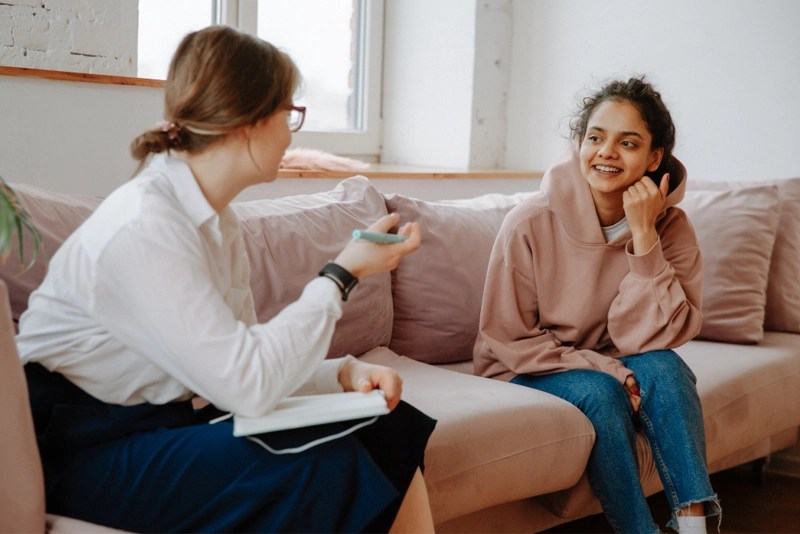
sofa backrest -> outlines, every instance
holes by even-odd
[[[494,194],[453,201],[426,201],[395,194],[382,194],[364,177],[344,179],[334,191],[232,204],[243,221],[244,238],[251,260],[251,281],[259,319],[265,322],[296,297],[325,261],[332,258],[346,243],[353,228],[366,226],[389,211],[397,211],[403,221],[418,221],[422,227],[423,247],[405,260],[392,275],[371,277],[362,281],[339,321],[329,356],[360,353],[383,344],[401,354],[430,364],[469,360],[476,335],[486,268],[494,238],[507,211],[532,192],[514,195]],[[737,184],[689,181],[689,190],[680,205],[693,221],[704,258],[706,276],[703,334],[706,339],[743,343],[758,343],[766,329],[800,332],[800,197],[800,178],[763,183]],[[34,186],[12,184],[43,236],[46,253],[52,255],[61,243],[99,204],[100,198],[54,193]],[[16,320],[26,307],[28,296],[44,277],[45,261],[20,276],[15,251],[0,269],[0,277],[8,284],[13,316]]]
[[[367,227],[388,213],[382,196],[365,177],[353,177],[342,181],[333,191],[272,199],[233,203],[233,208],[241,219],[244,239],[251,265],[251,283],[258,320],[266,322],[299,297],[305,285],[318,274],[319,269],[328,261],[333,259],[351,238],[354,229]],[[338,322],[328,355],[334,357],[350,354],[358,355],[375,347],[389,344],[393,318],[390,275],[385,273],[364,278],[355,289]]]
[[[242,220],[243,236],[251,264],[251,282],[257,314],[260,321],[267,321],[287,305],[297,299],[306,283],[315,277],[326,261],[333,259],[349,240],[354,229],[368,226],[387,213],[383,196],[365,177],[353,177],[342,181],[333,191],[272,199],[233,203],[232,207]],[[99,205],[101,198],[59,193],[26,184],[11,184],[43,238],[44,257],[29,270],[20,275],[18,255],[15,248],[5,263],[0,266],[0,278],[8,284],[13,318],[16,322],[27,307],[29,295],[44,279],[48,257],[52,257],[61,244]],[[390,344],[393,315],[391,297],[391,276],[387,273],[364,278],[356,288],[339,321],[329,352],[329,357],[363,353],[377,346]],[[32,250],[31,239],[26,237],[25,250]]]
[[[45,502],[43,476],[30,408],[26,381],[14,340],[14,330],[6,285],[0,279],[0,404],[2,408],[0,412],[0,505],[0,532],[43,532],[45,525]]]
[[[800,333],[800,178],[768,182],[734,184],[718,182],[688,182],[690,189],[678,207],[684,210],[693,223],[703,257],[705,275],[703,308],[704,318],[700,338],[735,343],[759,343],[765,329]],[[419,252],[405,259],[394,273],[392,287],[395,319],[390,347],[397,353],[428,363],[451,363],[471,359],[471,350],[476,336],[488,257],[496,234],[506,213],[528,194],[506,195],[494,194],[472,199],[432,202],[395,195],[386,195],[388,211],[399,211],[402,219],[419,221],[423,232],[423,245]]]
[[[762,306],[763,329],[800,333],[800,177],[787,179],[752,182],[729,182],[694,180],[688,182],[687,198],[680,206],[686,208],[700,236],[706,240],[704,254],[708,257],[718,256],[722,258],[717,267],[732,275],[734,269],[745,277],[736,279],[736,286],[722,285],[715,288],[707,285],[705,297],[709,307],[718,302],[715,312],[729,316],[742,315],[747,305],[742,298],[748,293]],[[758,341],[761,336],[757,329],[758,318],[752,318],[752,310],[749,329]],[[724,304],[718,301],[725,299],[723,292],[728,293],[728,299],[735,298],[734,302]],[[736,202],[747,207],[734,211],[733,206]],[[706,207],[698,204],[714,204],[707,213]],[[720,231],[714,232],[708,225],[717,226]],[[774,195],[774,200],[768,196],[771,188]],[[717,218],[716,223],[709,220],[712,216]]]
[[[394,307],[394,322],[390,347],[394,352],[428,363],[452,363],[471,359],[473,346],[476,338],[485,279],[489,258],[495,239],[506,213],[519,202],[534,193],[509,194],[488,194],[469,199],[436,201],[427,201],[396,194],[385,196],[389,212],[399,212],[402,221],[417,221],[421,227],[422,245],[419,251],[407,257],[392,274],[392,295]]]
[[[37,262],[27,271],[20,273],[20,263],[17,249],[13,246],[10,256],[0,267],[0,277],[7,283],[13,319],[18,322],[21,313],[26,309],[30,293],[40,285],[47,271],[47,261],[56,251],[67,237],[96,209],[102,199],[96,197],[58,193],[36,186],[25,184],[10,184],[41,235],[43,249]],[[33,248],[32,239],[27,234],[23,243],[26,261]]]

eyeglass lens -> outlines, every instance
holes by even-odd
[[[303,122],[304,118],[304,110],[301,110],[292,108],[289,112],[287,119],[288,123],[290,129],[294,131],[299,130]]]

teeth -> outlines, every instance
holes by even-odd
[[[595,168],[602,172],[618,172],[621,170],[620,169],[613,167],[604,166],[600,165],[595,166]]]

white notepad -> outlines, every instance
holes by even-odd
[[[310,395],[288,397],[277,404],[275,408],[265,416],[253,417],[234,416],[233,432],[234,436],[245,436],[280,430],[304,427],[339,421],[343,421],[387,414],[389,410],[381,390],[373,390],[367,393],[359,392],[350,392]]]

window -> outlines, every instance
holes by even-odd
[[[139,11],[137,76],[144,78],[165,79],[167,74],[171,57],[184,35],[212,24],[213,22],[212,0],[171,0],[167,2],[160,0],[139,0]]]
[[[139,76],[163,79],[166,75],[169,59],[184,34],[211,24],[227,24],[259,36],[289,53],[297,64],[302,74],[303,84],[296,98],[296,103],[307,107],[306,121],[302,130],[296,134],[294,144],[342,154],[377,158],[380,148],[380,102],[381,86],[380,65],[382,48],[383,0],[173,0],[166,2],[159,0],[139,0]]]
[[[304,89],[297,99],[316,112],[309,115],[308,127],[313,130],[344,130],[361,129],[361,117],[357,103],[360,91],[355,74],[359,72],[358,32],[352,30],[357,27],[358,9],[354,9],[352,0],[262,0],[258,2],[257,35],[262,38],[278,45],[294,58],[304,78]]]

